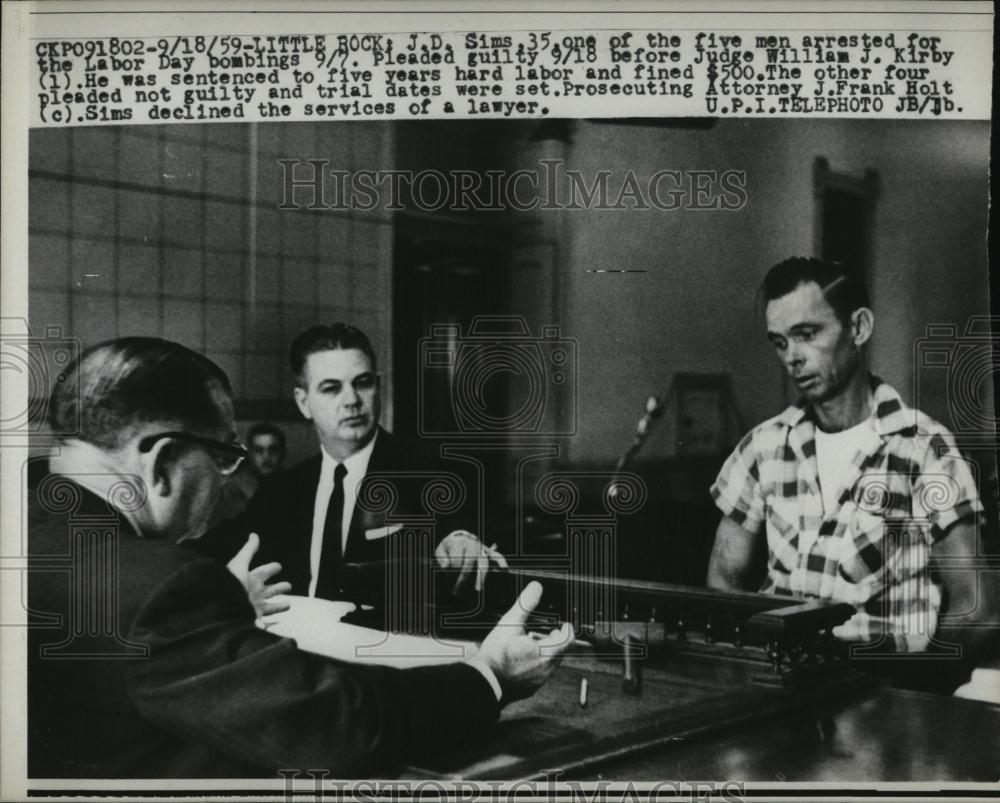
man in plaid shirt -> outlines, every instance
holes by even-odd
[[[985,604],[978,597],[975,571],[931,572],[930,560],[976,556],[982,506],[971,472],[946,428],[917,410],[907,408],[895,390],[868,372],[863,347],[872,334],[874,319],[863,283],[839,264],[796,257],[772,267],[762,285],[768,336],[802,396],[800,402],[748,432],[726,462],[710,492],[722,513],[710,561],[708,585],[717,589],[744,590],[757,587],[766,547],[766,576],[759,587],[765,592],[849,602],[858,612],[833,633],[844,641],[872,643],[875,653],[914,652],[956,643],[970,647],[986,633],[967,627],[983,621]],[[943,604],[951,614],[948,627],[938,627]]]

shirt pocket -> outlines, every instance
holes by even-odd
[[[846,502],[841,512],[841,520],[846,522],[846,529],[841,538],[838,570],[832,598],[860,606],[883,591],[886,584],[886,567],[891,560],[893,551],[899,547],[886,537],[887,530],[885,518],[858,508],[853,502]]]
[[[365,537],[367,541],[380,540],[399,531],[403,528],[403,524],[399,523],[390,525],[388,524],[371,528],[365,530]]]

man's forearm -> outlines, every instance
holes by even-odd
[[[971,522],[960,522],[952,527],[933,547],[932,561],[939,563],[939,580],[943,587],[944,608],[933,640],[939,644],[956,644],[962,647],[964,657],[973,660],[991,650],[1000,651],[996,646],[997,632],[1000,621],[1000,582],[995,573],[979,571],[973,564],[980,552],[979,526]],[[973,563],[962,568],[955,566],[963,562]]]
[[[707,586],[714,589],[726,591],[742,591],[749,590],[744,573],[733,571],[732,568],[712,562],[709,567],[707,579]]]
[[[752,579],[755,575],[755,561],[759,538],[759,534],[750,533],[727,517],[723,517],[718,527],[709,562],[707,585],[711,588],[729,591],[743,591],[751,589]]]
[[[958,645],[961,649],[962,658],[973,662],[981,657],[985,657],[992,646],[995,652],[1000,652],[996,649],[997,631],[994,627],[972,627],[960,625],[947,624],[938,627],[933,639],[936,646],[947,649],[953,645]]]
[[[942,616],[933,639],[939,645],[960,645],[964,658],[974,661],[992,654],[1000,654],[997,635],[998,629],[997,596],[1000,589],[994,587],[997,581],[985,572],[977,582],[966,582],[965,593],[951,604],[951,613],[946,613]],[[958,583],[951,582],[952,589],[961,588]]]

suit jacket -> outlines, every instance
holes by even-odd
[[[291,583],[293,594],[307,595],[311,577],[310,555],[315,499],[320,477],[322,455],[316,455],[266,481],[240,516],[219,525],[195,544],[199,550],[227,562],[245,542],[251,531],[259,534],[261,545],[254,563],[280,562],[283,568],[280,578]],[[380,428],[365,476],[358,488],[358,500],[353,511],[344,562],[374,562],[384,560],[389,554],[417,554],[400,543],[401,539],[414,537],[414,527],[408,526],[410,515],[425,516],[423,491],[431,474],[454,473],[428,457],[418,457],[390,433]],[[365,488],[379,472],[391,472],[394,503],[391,510],[376,512],[364,505]],[[439,519],[434,527],[434,543],[456,526],[462,515],[449,514]],[[461,492],[469,499],[473,495],[466,489]],[[466,520],[465,527],[475,527]]]
[[[33,499],[29,529],[28,773],[30,777],[226,777],[274,774],[280,768],[328,768],[334,777],[369,775],[486,734],[498,716],[498,707],[489,685],[475,669],[464,664],[403,670],[345,665],[298,650],[294,642],[260,630],[242,586],[219,562],[179,545],[137,536],[124,518],[103,500],[63,477],[57,494],[49,483]]]

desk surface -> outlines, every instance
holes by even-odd
[[[844,785],[861,782],[1000,782],[1000,707],[991,704],[877,686],[831,703],[809,706],[784,716],[766,718],[709,735],[682,740],[672,749],[637,755],[581,773],[580,779],[623,778],[634,779],[685,778],[730,779],[751,782],[802,782]]]
[[[534,698],[508,706],[492,739],[485,745],[413,770],[415,776],[492,779],[542,778],[556,770],[566,779],[655,781],[663,778],[820,783],[933,781],[970,782],[1000,782],[1000,705],[888,688],[861,677],[841,682],[820,695],[763,686],[708,671],[702,676],[667,665],[664,671],[646,672],[639,695],[624,694],[619,669],[579,658],[569,659]],[[578,703],[579,680],[588,678],[589,697],[586,709]]]
[[[546,777],[558,771],[561,779],[640,781],[693,778],[718,781],[835,783],[866,782],[1000,782],[1000,705],[893,689],[845,669],[842,675],[796,689],[757,683],[761,662],[706,655],[666,654],[646,662],[638,695],[623,692],[621,663],[588,655],[571,655],[535,697],[506,706],[496,730],[486,743],[403,771],[403,777],[509,780]],[[459,659],[472,645],[441,644],[438,640],[386,634],[337,621],[353,605],[295,598],[292,611],[274,630],[297,639],[302,648],[341,659],[410,665]],[[587,705],[580,706],[580,681],[588,680]],[[364,657],[356,650],[356,631],[363,633]]]

